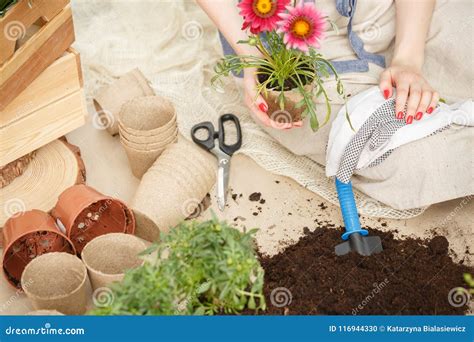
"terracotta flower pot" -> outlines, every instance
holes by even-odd
[[[59,253],[55,252],[42,255],[28,264],[23,273],[22,278],[22,284],[31,284],[22,288],[30,300],[35,310],[55,310],[63,313],[67,315],[80,315],[85,313],[88,298],[86,288],[88,280],[86,267],[77,256],[66,253]]]
[[[137,220],[137,236],[149,241],[158,240],[160,231],[166,231],[192,214],[199,208],[203,199],[215,183],[217,163],[213,155],[204,151],[193,143],[189,142],[181,137],[179,142],[168,146],[160,157],[144,175],[131,204]]]
[[[145,262],[137,255],[146,249],[145,243],[138,238],[132,235],[117,233],[112,233],[97,237],[87,244],[81,253],[82,259],[88,270],[89,277],[94,290],[99,288],[108,286],[111,282],[120,281],[123,279],[125,271],[131,269],[138,267]]]
[[[172,126],[176,126],[176,113],[173,104],[168,100],[159,96],[148,96],[144,97],[136,98],[123,105],[119,115],[119,128],[121,128],[131,135],[140,136],[153,136],[168,130]]]
[[[67,235],[73,243],[78,253],[80,253],[86,244],[94,238],[101,235],[109,233],[128,233],[133,234],[135,229],[135,219],[133,213],[123,202],[100,193],[94,189],[85,185],[76,185],[67,189],[60,195],[57,203],[51,213],[58,223],[64,226]]]
[[[297,108],[297,103],[301,101],[303,97],[296,91],[293,90],[285,91],[285,103],[284,110],[281,109],[278,101],[279,91],[274,91],[270,90],[264,97],[268,105],[268,110],[267,112],[272,122],[272,125],[276,126],[272,128],[280,128],[279,126],[283,127],[286,124],[297,122],[302,120],[302,115],[304,108]]]
[[[36,257],[49,252],[65,252],[75,254],[75,247],[69,238],[61,232],[51,216],[46,213],[39,210],[33,210],[18,214],[8,220],[3,229],[4,248],[3,259],[3,267],[4,273],[9,283],[13,286],[20,287],[21,276],[28,263]]]
[[[100,89],[94,100],[94,105],[101,120],[109,133],[115,135],[119,133],[118,124],[118,116],[123,104],[136,97],[149,96],[154,95],[154,91],[150,86],[147,80],[138,69],[135,69],[122,76],[111,84]]]

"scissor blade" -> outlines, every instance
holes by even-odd
[[[223,211],[225,207],[226,201],[228,183],[229,177],[230,163],[230,159],[228,156],[223,158],[219,158],[218,175],[217,193],[218,201],[218,206],[221,211]]]

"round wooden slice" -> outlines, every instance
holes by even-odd
[[[6,186],[12,182],[16,178],[24,173],[24,172],[35,155],[35,151],[30,153],[14,161],[13,161],[2,167],[0,167],[0,189]]]
[[[84,183],[85,179],[85,168],[81,157],[79,148],[70,144],[64,139],[58,139],[38,149],[34,158],[30,161],[30,165],[25,170],[23,174],[15,178],[11,183],[0,190],[0,227],[3,227],[7,219],[19,212],[35,209],[38,209],[47,212],[51,211],[57,201],[60,194],[66,189],[76,184]]]

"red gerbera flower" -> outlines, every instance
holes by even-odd
[[[325,24],[324,15],[319,11],[313,3],[305,3],[302,1],[295,7],[288,7],[288,13],[283,13],[279,15],[282,20],[278,22],[279,27],[277,33],[284,33],[284,43],[290,48],[294,48],[305,52],[309,51],[309,47],[320,47],[320,41],[323,37]]]
[[[277,21],[281,20],[279,14],[285,11],[285,7],[290,3],[290,0],[243,0],[237,5],[241,9],[240,13],[244,18],[244,23],[242,29],[250,28],[251,32],[255,34],[265,31],[270,31],[275,29],[277,25]]]

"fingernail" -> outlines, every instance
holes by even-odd
[[[406,123],[408,124],[412,124],[413,120],[413,116],[411,115],[406,118]]]
[[[386,89],[383,91],[384,97],[386,99],[390,98],[389,97],[389,91],[390,90]]]
[[[416,121],[417,120],[420,120],[422,118],[423,114],[422,112],[417,112],[415,116]]]
[[[260,110],[266,113],[268,110],[268,108],[265,103],[260,103],[259,106],[258,106]]]
[[[401,111],[397,113],[396,118],[399,119],[403,119],[404,114],[403,113],[402,111]]]
[[[427,111],[425,111],[429,114],[431,114],[433,111],[433,107],[429,107]]]

